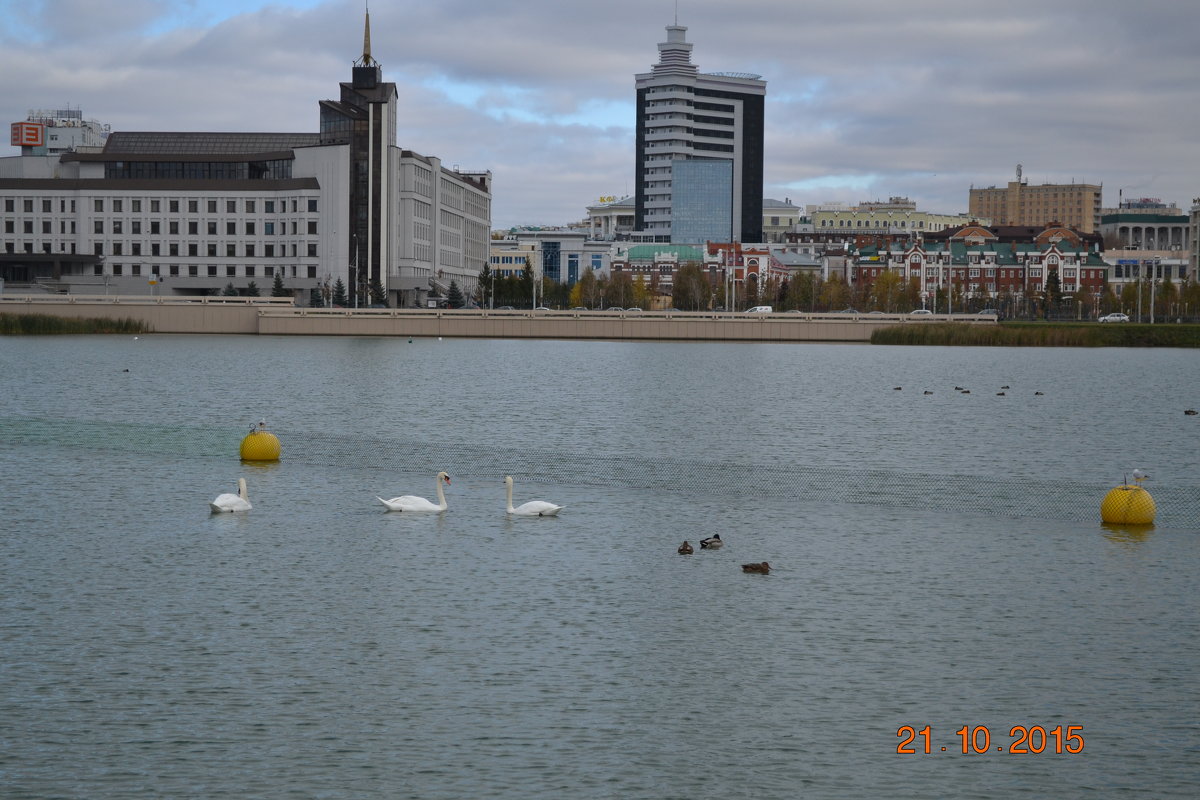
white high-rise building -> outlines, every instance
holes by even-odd
[[[686,26],[667,26],[667,41],[658,45],[660,57],[650,72],[636,75],[637,109],[636,157],[636,208],[634,240],[699,244],[705,241],[762,242],[762,203],[765,82],[757,75],[745,73],[701,73],[691,62],[692,45],[685,40]]]

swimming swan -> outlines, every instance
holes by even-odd
[[[252,507],[247,498],[247,490],[245,478],[238,478],[238,494],[226,493],[219,494],[210,504],[211,513],[238,512],[250,510]]]
[[[377,499],[391,511],[415,511],[438,512],[446,510],[448,506],[443,490],[443,483],[450,486],[450,476],[443,470],[436,475],[436,494],[439,502],[435,504],[427,499],[416,496],[401,496],[386,500],[377,496]]]
[[[513,485],[513,480],[511,476],[506,476],[505,481],[507,493],[507,513],[526,516],[556,516],[563,507],[544,501],[537,500],[527,502],[518,507],[514,508],[512,503]]]

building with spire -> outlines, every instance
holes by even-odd
[[[301,303],[318,296],[328,303],[339,280],[352,306],[365,306],[385,297],[390,306],[423,305],[429,296],[443,296],[452,280],[469,294],[489,256],[492,173],[444,168],[440,160],[397,146],[397,91],[371,53],[369,16],[365,17],[363,50],[336,100],[321,101],[318,133],[111,132],[102,147],[0,159],[0,276],[11,289],[99,293],[205,295],[227,290],[269,289],[276,275]]]
[[[636,75],[637,106],[635,224],[634,240],[696,244],[708,241],[762,242],[762,203],[765,81],[760,76],[746,73],[701,73],[691,62],[692,44],[686,41],[686,26],[667,25],[667,41],[658,44],[659,60],[649,72]]]

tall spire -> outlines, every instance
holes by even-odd
[[[363,52],[360,60],[357,65],[362,66],[372,66],[377,65],[371,54],[370,30],[369,7],[366,7],[365,14]]]

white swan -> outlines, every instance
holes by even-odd
[[[250,510],[252,507],[247,498],[247,486],[244,478],[238,478],[238,494],[226,493],[219,494],[210,504],[211,513],[238,512]]]
[[[445,511],[448,507],[443,490],[443,483],[450,486],[450,476],[443,470],[436,475],[436,492],[438,503],[436,504],[422,497],[416,496],[401,496],[386,500],[377,496],[377,499],[391,511],[415,511],[436,512]]]
[[[537,500],[527,502],[518,507],[514,508],[512,503],[513,487],[513,480],[511,476],[506,476],[505,481],[507,493],[507,513],[526,516],[556,516],[563,507],[544,501]]]

